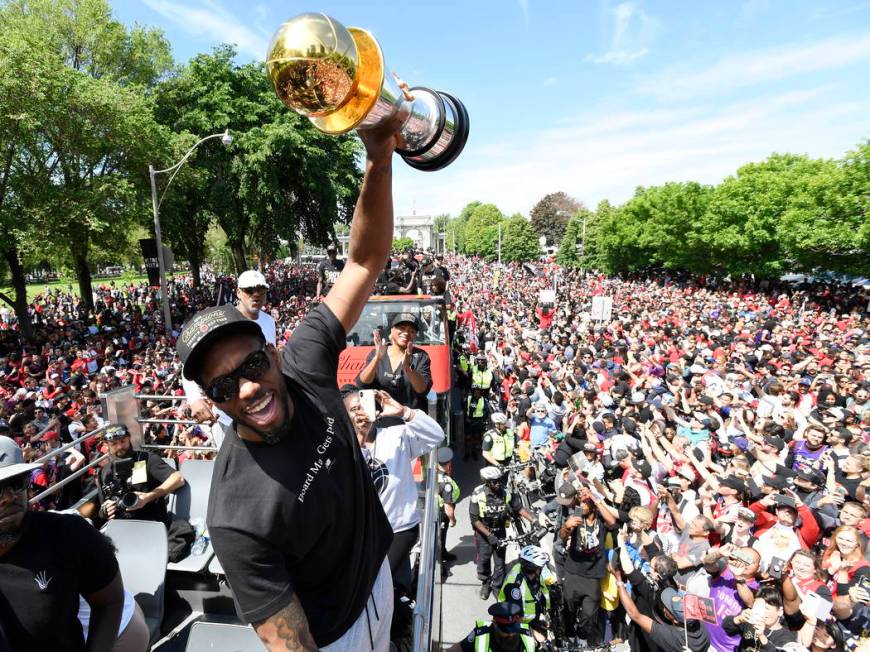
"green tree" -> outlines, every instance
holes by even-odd
[[[465,230],[470,216],[473,210],[483,204],[479,201],[473,201],[464,207],[457,217],[448,221],[446,229],[446,245],[449,250],[459,253],[466,253],[465,241],[466,237]]]
[[[190,162],[205,172],[207,191],[201,204],[212,214],[226,234],[236,270],[247,268],[251,253],[255,253],[261,263],[275,256],[281,241],[294,242],[301,235],[308,243],[324,246],[334,239],[333,223],[350,221],[362,176],[358,163],[360,145],[354,136],[331,137],[316,130],[309,121],[284,107],[266,82],[262,64],[235,65],[235,49],[224,44],[209,54],[198,55],[161,85],[157,111],[158,119],[174,131],[205,135],[229,128],[235,138],[230,149],[210,144]]]
[[[866,140],[838,162],[828,161],[793,194],[780,223],[779,238],[787,259],[794,261],[795,268],[810,271],[817,269],[864,275],[870,274],[870,182],[870,140]]]
[[[397,252],[403,252],[410,247],[414,247],[414,243],[413,239],[407,236],[403,236],[401,237],[393,239],[392,247],[392,251]]]
[[[31,220],[43,252],[57,251],[74,266],[83,300],[92,308],[90,258],[91,252],[120,253],[130,247],[131,225],[147,211],[147,163],[154,154],[161,130],[154,122],[147,88],[164,72],[170,61],[169,48],[161,33],[137,27],[129,29],[113,19],[106,0],[11,0],[0,7],[3,57],[14,66],[4,69],[4,76],[18,77],[28,85],[24,113],[14,117],[27,133],[13,145],[12,166],[20,168],[18,193],[20,210]],[[30,53],[26,58],[16,54],[23,49]]]
[[[735,274],[753,274],[763,277],[777,276],[793,267],[794,262],[788,259],[780,240],[781,222],[793,196],[828,166],[830,162],[790,154],[775,154],[760,163],[751,163],[741,167],[735,176],[728,177],[711,192],[708,208],[696,231],[702,233],[711,262],[715,269]]]
[[[578,201],[570,197],[562,191],[546,195],[533,207],[530,216],[532,225],[538,235],[546,237],[547,246],[553,246],[561,242],[571,216],[575,214],[583,206]]]
[[[465,253],[473,255],[479,255],[491,258],[495,255],[497,248],[498,230],[497,225],[505,220],[504,216],[494,204],[479,204],[471,209],[465,228]]]
[[[447,214],[441,214],[434,217],[433,220],[433,231],[436,233],[442,233],[446,232],[448,224],[450,220],[450,216]]]
[[[524,262],[538,259],[540,252],[540,248],[537,235],[529,221],[519,214],[513,214],[502,227],[502,236],[501,257],[503,262]]]
[[[569,267],[582,267],[584,232],[588,227],[594,216],[591,211],[584,207],[579,210],[569,221],[559,247],[556,258],[557,262],[561,265]]]

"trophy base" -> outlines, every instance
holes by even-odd
[[[445,92],[433,92],[421,87],[419,90],[431,93],[440,99],[445,109],[441,116],[450,116],[439,121],[439,128],[437,132],[424,147],[412,152],[410,151],[396,150],[409,166],[421,171],[437,171],[449,165],[461,154],[467,141],[470,129],[470,121],[468,113],[462,102],[455,97]]]

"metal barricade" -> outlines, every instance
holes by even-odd
[[[55,493],[70,483],[84,475],[92,468],[100,464],[107,456],[101,455],[96,458],[84,466],[29,500],[29,504],[34,504]],[[50,452],[35,460],[34,463],[42,463],[64,453],[71,448],[90,438],[97,436],[108,427],[108,424],[98,428],[75,439]],[[75,504],[72,508],[76,508],[88,500],[96,494],[96,490],[90,492]]]
[[[437,501],[437,448],[426,455],[425,491],[424,506],[420,534],[420,553],[417,586],[416,602],[413,615],[414,621],[412,648],[413,652],[422,652],[433,649],[433,643],[440,643],[440,590],[436,590],[441,580],[439,567],[440,559],[439,527],[440,511]],[[437,418],[437,399],[430,395],[429,400],[429,413],[433,418]],[[449,418],[445,426],[446,441],[449,441]]]

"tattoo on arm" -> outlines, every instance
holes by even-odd
[[[254,629],[267,648],[271,652],[307,652],[319,650],[309,630],[307,618],[299,600],[294,596],[285,607],[265,620],[253,624]]]

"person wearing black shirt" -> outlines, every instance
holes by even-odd
[[[587,488],[580,491],[580,504],[573,514],[566,519],[557,536],[565,543],[566,555],[564,567],[565,577],[563,590],[567,609],[576,621],[579,636],[592,645],[599,643],[603,635],[599,618],[600,600],[600,580],[606,575],[606,553],[605,546],[607,530],[617,524],[617,518],[604,503],[602,499],[591,494]]]
[[[29,473],[40,465],[24,463],[21,451],[12,438],[0,437],[0,649],[63,652],[98,651],[109,650],[116,641],[124,602],[122,580],[111,543],[79,516],[44,512],[28,512],[27,490]],[[89,603],[92,613],[87,641],[78,618],[80,594]]]
[[[722,628],[730,635],[741,634],[741,642],[737,650],[751,650],[759,652],[775,652],[788,643],[792,643],[798,641],[796,633],[783,626],[783,604],[782,597],[776,588],[767,587],[760,590],[757,596],[753,607],[733,616],[726,616],[722,622]]]
[[[106,520],[117,518],[131,518],[163,522],[168,526],[167,506],[165,497],[181,488],[185,483],[183,476],[171,467],[157,454],[150,451],[134,450],[131,446],[130,437],[126,427],[120,425],[108,428],[102,436],[109,450],[109,463],[100,470],[99,485],[102,490],[102,500],[99,511],[99,517]],[[122,504],[124,495],[130,493],[137,498],[135,504],[127,505]]]
[[[332,245],[328,245],[326,249],[327,259],[320,261],[317,266],[317,287],[315,295],[317,297],[325,296],[329,291],[339,276],[345,265],[345,261],[337,258],[336,246]]]
[[[345,344],[347,331],[357,322],[391,247],[393,229],[391,162],[396,143],[397,118],[384,127],[359,132],[367,151],[366,171],[352,224],[348,262],[325,299],[305,317],[280,355],[274,346],[266,344],[259,326],[223,305],[198,312],[184,328],[175,346],[184,364],[184,375],[203,386],[206,396],[233,419],[215,463],[207,519],[213,546],[226,574],[242,618],[251,623],[268,650],[384,651],[388,646],[393,607],[392,583],[386,557],[393,535],[336,384],[338,357]]]
[[[393,316],[390,325],[389,343],[385,345],[378,329],[373,334],[374,347],[367,357],[365,365],[356,379],[356,384],[362,389],[382,389],[400,403],[413,409],[427,410],[427,395],[433,383],[430,367],[431,363],[428,353],[414,345],[419,326],[417,318],[413,313],[403,312]]]
[[[671,587],[666,588],[661,592],[657,606],[656,618],[641,613],[627,590],[621,575],[617,572],[617,584],[620,601],[630,620],[634,623],[647,635],[650,642],[661,652],[684,652],[687,646],[690,652],[707,652],[710,648],[709,634],[705,626],[698,620],[685,620],[683,609],[682,599],[677,591]]]

